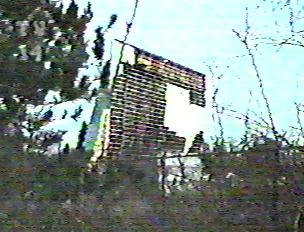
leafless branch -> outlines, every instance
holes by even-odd
[[[238,115],[236,116],[237,115],[231,116],[245,121],[246,121],[246,120],[251,123],[260,127],[265,128],[271,128],[271,127],[267,122],[263,124],[260,122],[254,119],[250,118],[247,114],[243,114],[237,111],[232,109],[228,109],[224,108],[224,112],[227,111]],[[225,115],[229,115],[227,114],[225,113]]]
[[[216,100],[219,91],[219,87],[217,86],[216,86],[213,93],[212,100],[212,106],[215,108],[216,112],[217,119],[216,120],[213,112],[212,117],[212,118],[214,122],[218,124],[220,129],[220,133],[221,145],[223,145],[224,141],[224,129],[223,127],[221,115],[222,113],[220,110],[219,104],[217,102],[217,98]],[[208,69],[211,74],[212,81],[215,83],[215,79],[217,79],[219,82],[223,76],[223,74],[216,76],[211,66],[205,63]],[[217,123],[216,121],[217,120]]]
[[[301,135],[304,139],[304,131],[300,116],[300,105],[298,103],[294,102],[296,108],[297,114],[297,123],[298,123],[301,134]]]
[[[125,42],[126,42],[129,35],[135,19],[137,10],[138,9],[139,1],[140,0],[135,0],[135,5],[134,3],[133,12],[130,21],[126,23],[127,27],[126,29],[126,33],[123,40],[122,41],[122,47],[120,51],[120,54],[118,64],[122,63],[121,62],[123,57],[124,48],[125,46]],[[119,70],[119,65],[118,65],[116,69],[115,77],[116,75],[117,77]]]
[[[236,35],[241,41],[244,45],[251,60],[251,63],[254,69],[256,78],[257,78],[259,85],[262,97],[263,97],[266,107],[271,126],[271,130],[277,142],[278,140],[278,133],[275,126],[273,118],[272,113],[268,99],[265,93],[264,88],[263,81],[258,68],[255,57],[253,53],[251,48],[248,43],[248,37],[250,28],[249,23],[249,19],[248,21],[249,16],[248,12],[248,8],[246,6],[246,13],[245,24],[246,28],[245,29],[245,35],[241,37],[240,33],[233,29],[233,31]]]

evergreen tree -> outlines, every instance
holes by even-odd
[[[107,27],[107,29],[110,29],[115,23],[117,19],[117,15],[116,14],[112,14],[114,15],[111,15],[109,23]]]
[[[104,51],[105,41],[104,36],[104,32],[101,30],[103,29],[102,27],[98,27],[95,31],[96,35],[96,40],[94,41],[95,47],[94,45],[93,51],[95,55],[96,59],[98,59],[100,62],[101,63],[103,57]]]
[[[78,11],[78,7],[74,0],[72,0],[66,12],[67,19],[68,18],[74,19],[77,18]]]
[[[195,137],[192,143],[192,145],[190,149],[189,148],[189,153],[203,153],[207,148],[207,144],[204,142],[203,133],[201,130]]]
[[[85,139],[85,137],[88,127],[87,123],[85,121],[82,123],[82,127],[81,129],[78,137],[78,141],[76,149],[80,149],[83,148],[83,143]]]
[[[74,87],[74,81],[78,74],[78,70],[89,57],[85,50],[86,46],[83,36],[86,25],[90,20],[92,15],[90,10],[80,17],[77,16],[78,12],[78,7],[74,0],[71,1],[66,13],[63,12],[62,3],[59,7],[50,1],[46,1],[34,0],[30,2],[22,0],[10,1],[1,1],[0,2],[0,73],[0,95],[6,110],[1,110],[0,115],[0,130],[4,128],[10,121],[15,120],[20,124],[25,118],[25,108],[26,104],[30,104],[37,105],[42,103],[48,90],[59,88],[63,99],[70,100],[74,99],[82,95],[86,89],[84,88],[80,89]]]

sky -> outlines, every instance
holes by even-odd
[[[232,30],[233,29],[241,33],[245,28],[246,6],[249,10],[248,21],[250,25],[249,45],[253,47],[257,65],[261,76],[273,115],[274,121],[279,131],[285,130],[291,133],[291,126],[298,127],[297,118],[294,102],[303,103],[304,96],[301,90],[304,86],[303,67],[302,61],[304,54],[300,47],[290,46],[285,46],[279,49],[261,40],[258,47],[254,47],[254,38],[270,36],[276,38],[289,35],[290,27],[290,12],[286,10],[279,10],[269,3],[258,4],[264,1],[224,0],[215,0],[211,1],[199,0],[188,1],[184,0],[140,0],[136,16],[127,42],[133,45],[176,62],[200,72],[206,74],[207,91],[206,96],[207,104],[204,110],[194,110],[192,116],[179,114],[185,118],[194,118],[198,120],[180,120],[180,128],[196,128],[192,121],[204,121],[196,124],[209,132],[208,137],[219,133],[219,129],[212,120],[212,96],[216,85],[219,89],[217,97],[218,104],[233,111],[226,111],[223,117],[224,135],[226,139],[238,139],[244,134],[244,122],[234,117],[240,117],[248,111],[253,120],[261,121],[259,117],[267,118],[265,103],[262,99],[259,86],[253,66],[244,46]],[[108,37],[121,39],[125,36],[126,22],[130,21],[135,0],[91,0],[94,16],[86,31],[86,38],[89,42],[88,52],[94,39],[94,30],[99,26],[106,26],[110,16],[115,13],[119,18]],[[87,5],[87,0],[75,0],[81,9]],[[300,18],[298,23],[294,23],[295,29],[300,29]],[[213,77],[206,64],[210,66],[214,74]],[[89,69],[90,75],[94,75],[95,70]],[[216,81],[216,77],[222,75],[221,81]],[[174,103],[176,108],[184,106]],[[64,0],[66,6],[69,1]],[[304,118],[304,114],[299,116]]]

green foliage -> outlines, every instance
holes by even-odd
[[[12,1],[0,0],[0,11],[2,12],[2,16],[0,18],[10,18],[18,20],[22,19],[28,15],[37,7],[41,5],[41,1],[39,0],[31,0],[30,3],[26,0],[16,0]]]
[[[108,29],[112,28],[112,27],[115,23],[117,19],[117,15],[116,14],[112,14],[114,15],[111,15],[108,25],[105,30],[102,29],[104,28],[99,26],[95,31],[96,35],[96,39],[94,40],[94,44],[93,51],[96,59],[99,60],[100,66],[102,63],[103,57],[105,50],[104,51],[105,44],[105,40],[104,36]]]
[[[86,46],[83,39],[83,34],[87,24],[91,20],[86,16],[77,18],[77,6],[73,0],[66,14],[62,13],[62,8],[49,3],[40,3],[40,1],[31,1],[31,4],[26,4],[26,7],[22,7],[27,1],[19,1],[7,2],[1,5],[1,9],[3,13],[0,23],[0,30],[2,31],[0,39],[0,60],[1,64],[0,71],[0,97],[6,99],[7,102],[12,103],[11,97],[14,95],[21,97],[28,103],[39,104],[44,100],[44,95],[38,93],[42,90],[47,90],[54,89],[58,87],[62,90],[62,97],[68,100],[74,99],[81,95],[81,90],[74,88],[74,78],[78,75],[78,70],[87,59],[88,55],[85,51]],[[50,62],[50,68],[44,67]],[[26,9],[21,11],[18,9]]]
[[[101,61],[103,57],[104,51],[105,41],[104,36],[104,32],[101,30],[103,29],[102,27],[98,27],[95,31],[96,35],[96,40],[94,41],[95,47],[94,45],[93,51],[95,55],[96,59],[100,60]]]
[[[86,162],[89,155],[80,152],[60,157],[53,157],[49,158],[32,153],[24,153],[22,147],[22,141],[15,137],[8,137],[0,136],[2,142],[0,146],[0,165],[1,171],[0,176],[1,180],[0,187],[1,194],[0,215],[3,219],[0,223],[0,229],[14,230],[28,226],[34,226],[46,230],[65,226],[65,229],[76,226],[83,226],[71,217],[66,215],[67,211],[64,204],[67,201],[78,202],[81,195],[94,189],[98,192],[98,179],[92,175],[86,174]]]
[[[72,19],[77,18],[78,8],[78,7],[74,0],[72,0],[66,12],[66,14],[67,18],[71,18]]]
[[[111,60],[108,60],[105,64],[102,71],[100,75],[100,79],[101,83],[100,88],[104,88],[107,87],[109,83],[110,71],[111,64]]]
[[[84,95],[87,92],[89,85],[84,85],[79,88],[75,86],[74,80],[78,75],[78,71],[88,59],[88,55],[86,52],[86,44],[83,37],[86,25],[92,19],[92,12],[88,8],[83,15],[78,18],[78,7],[74,0],[72,0],[65,14],[62,5],[58,6],[50,1],[29,1],[18,0],[16,1],[1,1],[0,8],[1,15],[0,20],[0,98],[5,107],[0,109],[0,133],[13,135],[18,133],[21,134],[21,129],[25,127],[23,122],[27,122],[27,130],[31,135],[46,123],[50,121],[52,115],[43,115],[43,119],[33,118],[29,118],[26,114],[26,106],[29,104],[36,106],[43,103],[48,90],[58,90],[62,101],[73,100]],[[66,148],[65,152],[70,149]],[[31,150],[35,150],[32,146]]]
[[[117,15],[116,14],[112,14],[114,15],[111,15],[109,23],[107,27],[109,29],[113,26],[117,19]]]
[[[79,135],[79,137],[77,145],[77,149],[79,149],[83,148],[83,143],[85,140],[85,136],[88,129],[88,126],[86,122],[83,122],[82,125]]]
[[[208,171],[214,174],[212,181],[200,181],[192,182],[196,189],[173,190],[169,196],[165,196],[158,188],[158,182],[153,179],[153,175],[157,176],[156,160],[133,160],[123,159],[114,161],[109,160],[105,161],[107,172],[103,175],[87,172],[86,163],[90,155],[79,150],[70,154],[57,157],[51,157],[41,156],[34,153],[23,153],[22,144],[26,140],[14,137],[0,136],[0,169],[0,191],[2,195],[0,202],[0,231],[15,231],[33,229],[40,231],[139,231],[143,228],[149,231],[183,231],[184,227],[189,231],[246,231],[260,227],[260,231],[267,231],[272,226],[281,232],[280,227],[292,225],[296,207],[303,204],[303,196],[298,193],[302,188],[303,166],[288,166],[289,159],[281,162],[285,172],[277,174],[281,169],[273,169],[272,163],[260,159],[270,155],[263,152],[250,152],[240,157],[230,153],[225,153],[210,157],[210,167]],[[237,174],[240,180],[235,186],[231,186],[229,179],[225,178],[226,172],[232,172]],[[266,180],[276,178],[282,182],[286,181],[286,185],[279,184],[275,190]],[[268,216],[279,211],[278,219],[282,224],[270,220]],[[279,196],[278,200],[271,195],[276,192]],[[296,195],[290,191],[297,191]],[[280,178],[281,174],[285,179]],[[274,209],[273,205],[279,208]]]

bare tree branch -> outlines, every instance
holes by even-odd
[[[241,41],[244,45],[246,49],[251,60],[251,63],[254,69],[255,73],[255,75],[259,83],[259,85],[262,97],[263,97],[266,107],[271,126],[271,129],[276,141],[278,142],[278,133],[275,126],[273,118],[272,113],[268,99],[265,93],[264,88],[263,81],[258,68],[254,54],[253,55],[252,50],[248,43],[248,37],[250,28],[248,20],[248,9],[246,6],[246,11],[245,26],[246,24],[245,35],[242,37],[240,34],[240,33],[233,29],[233,31],[236,35]]]
[[[301,134],[301,135],[304,139],[304,131],[300,116],[300,110],[301,112],[300,107],[300,105],[298,103],[294,102],[296,108],[297,114],[297,122],[300,128],[299,127]]]
[[[216,109],[217,122],[216,122],[215,115],[216,114],[212,113],[212,118],[214,122],[218,124],[220,129],[220,138],[221,140],[220,145],[223,146],[224,144],[224,130],[221,116],[223,112],[220,111],[220,108],[218,103],[217,102],[217,96],[219,91],[219,87],[218,86],[214,86],[215,88],[212,97],[212,107]],[[208,69],[211,74],[212,81],[215,83],[215,79],[217,79],[219,82],[223,76],[223,74],[216,76],[211,66],[205,63]],[[217,139],[218,141],[218,138]]]
[[[126,33],[123,40],[121,41],[122,43],[122,47],[120,51],[120,54],[118,64],[122,63],[121,62],[123,57],[124,48],[125,46],[125,42],[126,42],[129,35],[135,19],[137,10],[138,9],[139,1],[140,0],[135,0],[135,5],[134,3],[133,12],[130,21],[126,23],[127,27],[126,29]],[[115,76],[117,76],[119,71],[119,65],[118,65],[116,71]]]
[[[224,108],[223,112],[227,111],[235,114],[239,114],[236,116],[237,115],[231,116],[239,119],[246,121],[244,120],[247,120],[249,124],[249,122],[253,123],[253,124],[263,128],[268,128],[268,129],[272,127],[267,123],[267,122],[263,124],[260,122],[256,120],[249,117],[248,115],[240,113],[235,110],[231,109],[228,109]],[[226,112],[225,115],[229,116]]]

